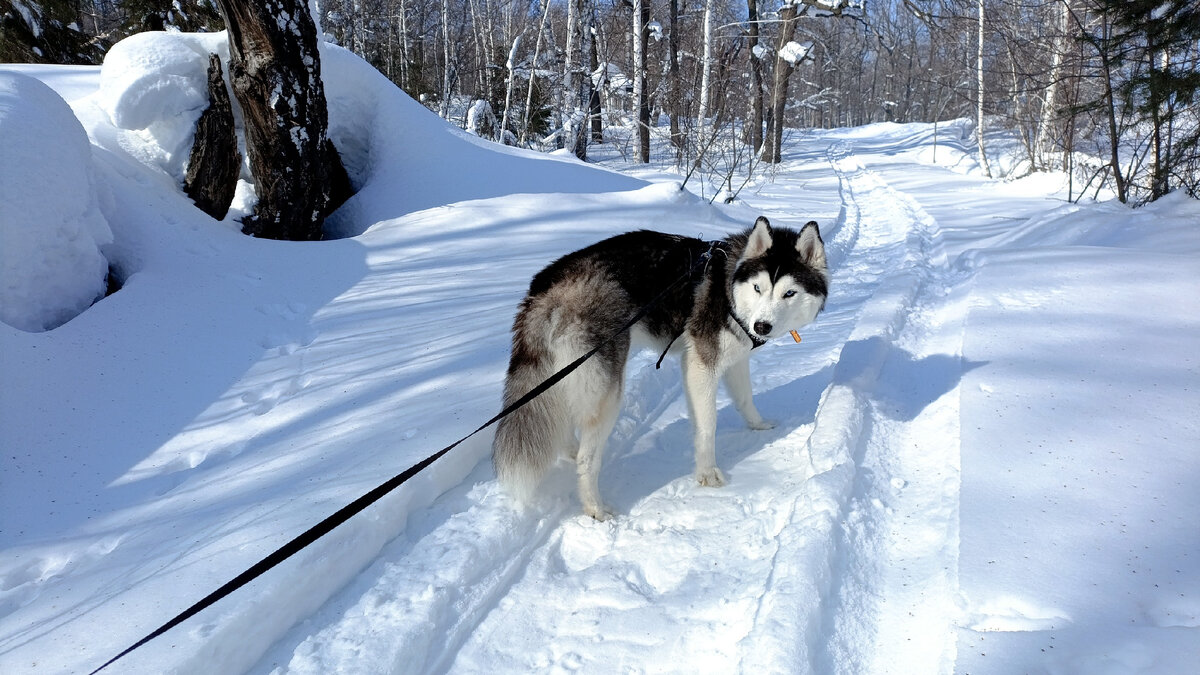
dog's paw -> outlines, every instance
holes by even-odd
[[[720,487],[726,484],[725,478],[720,470],[716,466],[702,470],[697,470],[696,476],[700,485],[708,487]]]
[[[776,427],[777,423],[773,421],[764,419],[760,419],[754,422],[748,422],[749,429],[763,431],[772,429]]]
[[[585,515],[589,516],[598,522],[604,522],[612,518],[614,514],[611,509],[603,505],[590,505],[583,508]]]

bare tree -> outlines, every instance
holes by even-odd
[[[766,51],[759,43],[760,31],[758,9],[758,0],[747,0],[748,11],[747,30],[748,56],[751,76],[749,117],[746,122],[749,143],[754,153],[760,153],[763,143],[764,102],[763,90],[762,59]]]
[[[985,176],[991,177],[991,171],[985,151],[984,140],[985,121],[984,114],[984,51],[985,23],[984,0],[978,0],[978,32],[976,78],[977,88],[977,115],[976,136],[980,162],[984,171]]]
[[[650,161],[650,111],[647,82],[647,54],[649,34],[650,0],[633,0],[633,82],[637,135],[637,161],[645,163]]]
[[[701,81],[698,99],[698,108],[696,129],[699,136],[704,137],[708,126],[709,106],[709,100],[711,96],[713,25],[713,0],[705,0],[703,14],[702,50],[701,65]]]

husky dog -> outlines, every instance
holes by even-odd
[[[560,451],[577,460],[579,496],[585,513],[600,521],[612,515],[599,497],[598,478],[603,448],[617,418],[622,395],[625,363],[633,346],[680,353],[686,395],[693,428],[696,478],[702,486],[721,486],[726,481],[715,460],[716,395],[718,378],[723,378],[733,402],[752,429],[770,429],[774,425],[763,419],[752,400],[748,360],[752,349],[811,322],[824,307],[829,281],[824,245],[816,222],[809,222],[799,231],[771,227],[766,217],[759,217],[751,229],[715,242],[643,230],[618,235],[558,259],[534,277],[513,325],[513,345],[504,394],[507,407],[561,368],[600,344],[599,352],[560,382],[499,422],[493,446],[493,460],[500,483],[518,499],[528,499]],[[661,293],[656,304],[629,330],[603,343]]]

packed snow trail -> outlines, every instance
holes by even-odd
[[[906,244],[888,264],[875,269],[887,275],[876,295],[865,303],[865,310],[843,352],[827,400],[841,400],[846,411],[840,432],[848,435],[855,475],[843,511],[834,566],[834,598],[827,608],[825,649],[814,670],[824,673],[857,673],[868,672],[923,673],[950,672],[954,662],[955,583],[957,535],[957,390],[960,373],[961,327],[954,329],[961,310],[944,307],[948,273],[939,224],[912,198],[891,186],[842,147],[834,152],[833,164],[862,229],[893,221],[901,228]],[[808,446],[819,443],[820,424]]]
[[[759,672],[834,667],[849,672],[872,657],[860,643],[853,654],[822,637],[831,626],[849,639],[858,627],[839,610],[848,603],[862,604],[874,591],[844,576],[883,562],[840,528],[841,521],[866,522],[860,502],[871,499],[857,469],[868,450],[879,371],[894,360],[890,348],[924,284],[944,260],[937,247],[936,224],[910,199],[897,211],[898,193],[855,162],[848,147],[839,146],[827,163],[826,199],[837,204],[838,214],[800,212],[800,204],[765,201],[756,210],[801,222],[812,217],[823,223],[833,277],[830,304],[799,345],[773,344],[752,363],[759,407],[780,426],[768,433],[747,431],[723,399],[719,427],[720,462],[730,477],[730,484],[716,491],[697,486],[691,476],[690,435],[677,368],[653,369],[654,354],[633,357],[624,410],[608,446],[600,484],[620,517],[601,524],[579,515],[570,468],[562,464],[548,482],[548,497],[531,509],[517,510],[498,490],[486,465],[441,499],[357,581],[269,653],[256,670],[287,672],[440,672],[637,669],[648,647],[681,670]],[[654,626],[678,626],[682,632],[654,633]],[[773,188],[788,193],[784,170]],[[871,617],[876,610],[859,606],[853,615]],[[936,656],[953,655],[952,646],[938,645]],[[929,654],[928,638],[917,652]]]

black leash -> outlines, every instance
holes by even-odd
[[[554,374],[470,433],[390,479],[337,511],[279,548],[240,574],[94,670],[88,675],[94,675],[135,650],[212,605],[286,560],[368,507],[401,485],[462,443],[528,403],[563,379],[604,347],[639,321],[671,291],[682,282],[690,278],[701,265],[707,264],[719,242],[714,241],[696,263],[644,306],[620,328],[590,350]]]

